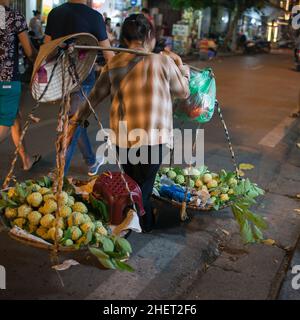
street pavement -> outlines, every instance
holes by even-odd
[[[281,291],[281,286],[286,275],[300,235],[300,215],[295,209],[300,208],[300,202],[292,196],[300,192],[300,179],[299,168],[300,150],[295,146],[300,132],[298,119],[288,117],[295,110],[298,95],[300,74],[294,71],[292,53],[287,51],[276,51],[269,55],[222,57],[210,62],[192,61],[193,65],[201,67],[212,66],[217,79],[218,95],[239,162],[253,164],[256,168],[247,175],[268,191],[254,209],[268,219],[269,228],[264,236],[275,241],[274,245],[262,244],[244,246],[240,239],[238,228],[229,209],[207,214],[190,212],[191,219],[190,223],[180,223],[178,210],[156,203],[159,214],[157,229],[151,234],[131,234],[130,239],[134,252],[130,262],[136,270],[133,274],[101,270],[95,259],[85,252],[60,256],[60,261],[70,258],[76,259],[81,264],[58,274],[50,268],[54,265],[48,252],[25,246],[10,239],[5,232],[0,233],[0,264],[7,269],[7,290],[0,291],[0,299],[179,299],[277,299],[288,299],[294,293],[291,288],[290,278],[286,278]],[[32,154],[42,153],[43,158],[40,164],[29,173],[22,173],[20,162],[15,173],[19,180],[47,174],[55,165],[55,130],[58,105],[42,105],[38,112],[42,123],[32,125],[27,136],[27,145]],[[232,169],[232,163],[222,126],[217,113],[211,123],[205,125],[205,162],[211,170]],[[14,149],[9,138],[0,148],[0,177],[4,180]],[[74,158],[70,174],[85,178],[87,169],[78,152]],[[109,104],[108,100],[98,108],[104,126],[108,127]],[[26,89],[21,104],[25,116],[34,103]],[[97,125],[92,119],[89,132],[95,148],[100,145],[96,141]],[[186,128],[196,128],[189,123]]]

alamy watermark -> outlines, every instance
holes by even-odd
[[[295,290],[299,290],[300,288],[300,265],[295,265],[292,269],[292,274],[295,275],[292,280],[292,288]]]
[[[5,29],[6,27],[5,7],[1,5],[0,6],[0,29]]]
[[[0,265],[0,290],[6,290],[6,271],[5,267]]]
[[[293,7],[292,12],[292,25],[293,29],[298,30],[300,29],[300,5],[297,5]]]
[[[97,142],[105,142],[98,147],[97,152],[97,159],[105,158],[107,163],[115,166],[117,157],[121,164],[158,164],[169,165],[171,162],[175,165],[188,165],[192,164],[193,166],[200,167],[204,165],[204,129],[195,130],[189,129],[180,130],[180,129],[167,130],[163,129],[152,129],[148,131],[141,129],[136,129],[128,131],[126,122],[120,122],[117,134],[111,129],[100,130],[96,138]],[[109,148],[106,142],[107,137],[112,144],[113,148]],[[164,146],[160,152],[159,144]],[[118,151],[115,147],[115,144],[119,146]],[[149,149],[148,146],[152,146],[151,151]],[[152,153],[150,157],[149,151]]]

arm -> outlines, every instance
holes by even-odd
[[[44,42],[45,44],[51,41],[52,41],[52,37],[48,35],[45,34]]]
[[[176,55],[174,57],[173,54],[169,57],[167,57],[169,67],[169,71],[170,89],[172,96],[176,98],[186,99],[189,97],[190,93],[189,87],[190,71],[188,66],[184,66],[180,57]]]
[[[29,39],[27,31],[24,31],[20,33],[19,32],[18,37],[20,42],[22,46],[27,57],[33,62],[36,56],[36,51],[33,47]]]
[[[114,56],[115,55],[114,52],[110,51],[103,51],[104,59],[105,57],[106,62],[109,62]],[[99,46],[102,47],[106,47],[104,48],[111,47],[111,45],[108,39],[107,39],[103,41],[99,41]]]

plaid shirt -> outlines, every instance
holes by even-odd
[[[189,67],[183,66],[179,69],[175,63],[171,58],[164,55],[136,56],[132,54],[124,53],[120,53],[113,58],[104,68],[91,93],[89,98],[92,106],[96,106],[109,95],[111,95],[112,103],[110,117],[110,127],[113,132],[110,136],[112,142],[122,148],[128,148],[133,146],[138,147],[142,145],[173,144],[173,115],[172,98],[188,98],[189,94]],[[87,102],[77,113],[72,120],[74,121],[86,119],[90,113]]]

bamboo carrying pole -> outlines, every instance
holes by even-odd
[[[88,46],[78,45],[74,45],[74,49],[85,50],[94,50],[105,51],[122,52],[134,54],[144,56],[149,56],[155,54],[155,53],[138,50],[123,48],[106,47],[94,46]],[[200,71],[202,70],[198,68],[190,65],[187,66],[191,67],[189,68],[195,71]]]

